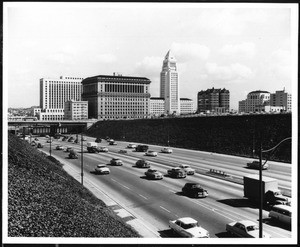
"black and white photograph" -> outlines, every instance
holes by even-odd
[[[299,3],[157,2],[3,2],[2,159],[2,240],[5,245],[27,244],[59,246],[79,244],[158,244],[167,245],[298,244],[298,55]]]

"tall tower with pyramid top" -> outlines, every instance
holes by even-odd
[[[170,50],[169,50],[164,59],[162,69],[160,76],[160,98],[164,98],[165,102],[164,111],[165,109],[165,114],[174,114],[179,115],[180,113],[180,106],[179,85],[179,81],[177,69],[176,60]]]

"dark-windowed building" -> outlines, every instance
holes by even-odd
[[[199,93],[198,91],[197,102],[197,113],[204,112],[211,112],[224,113],[229,111],[230,103],[230,94],[229,90],[223,89],[218,89],[212,88],[204,91],[202,89]]]
[[[104,119],[121,119],[127,118],[131,119],[146,118],[150,116],[150,96],[149,89],[151,81],[147,78],[143,77],[138,77],[124,76],[114,73],[114,75],[100,75],[84,79],[82,82],[83,91],[81,100],[88,101],[88,112],[89,118]]]

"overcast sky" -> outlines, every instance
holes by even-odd
[[[249,92],[255,90],[266,90],[272,93],[285,88],[287,92],[292,92],[292,84],[297,83],[291,54],[298,54],[296,38],[298,34],[295,23],[298,5],[285,4],[201,4],[182,4],[102,3],[39,3],[17,3],[4,5],[4,82],[8,98],[8,107],[28,107],[39,104],[39,78],[58,78],[62,75],[66,76],[87,77],[98,75],[112,75],[115,71],[127,76],[142,76],[151,79],[150,91],[152,97],[159,97],[159,78],[164,57],[170,48],[177,60],[180,85],[180,97],[191,98],[196,102],[198,92],[210,88],[227,88],[230,92],[230,109],[238,109],[238,101],[245,99]]]

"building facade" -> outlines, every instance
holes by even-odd
[[[82,87],[81,80],[82,82],[83,78],[73,77],[68,77],[62,76],[58,79],[53,79],[49,78],[49,79],[44,78],[40,79],[40,106],[41,110],[37,115],[40,120],[49,120],[47,121],[55,120],[55,121],[64,119],[64,106],[65,102],[70,100],[81,101]]]
[[[202,90],[198,92],[197,99],[197,111],[198,113],[203,112],[213,112],[224,113],[229,111],[230,103],[230,94],[229,90],[223,89],[219,89],[211,88],[213,89]]]
[[[285,92],[285,88],[284,90],[278,91],[276,91],[273,95],[273,92],[270,96],[270,105],[276,107],[283,107],[283,110],[289,112],[291,112],[292,108],[292,95],[289,93]]]
[[[180,98],[180,114],[190,114],[195,112],[194,108],[194,104],[193,100],[186,98]]]
[[[127,118],[132,119],[149,117],[150,113],[150,96],[149,87],[151,82],[148,78],[142,77],[135,77],[118,75],[114,74],[113,76],[109,75],[100,75],[84,79],[82,82],[83,91],[82,96],[82,101],[88,101],[88,114],[89,118],[104,119],[118,119]]]
[[[64,119],[67,120],[84,120],[88,119],[88,102],[86,101],[75,101],[71,100],[64,103]]]
[[[169,50],[164,59],[161,73],[160,74],[160,98],[164,98],[165,102],[164,109],[164,113],[167,114],[176,114],[176,115],[180,114],[180,104],[179,81],[176,62],[176,58],[172,55],[170,50]]]
[[[242,101],[239,102],[239,107],[242,106],[239,109],[239,112],[251,113],[252,112],[260,112],[265,111],[265,106],[269,106],[270,104],[270,93],[266,91],[256,90],[258,91],[254,91],[250,92],[247,96],[247,98],[244,102]]]
[[[151,97],[150,100],[150,115],[153,116],[160,116],[165,113],[164,105],[165,103],[164,98],[156,97]]]

